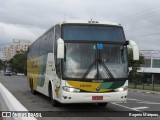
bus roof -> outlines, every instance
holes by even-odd
[[[97,24],[102,25],[100,24],[104,25],[108,25],[121,26],[121,24],[113,22],[105,21],[100,21],[94,20],[90,19],[92,20],[66,20],[61,22],[60,24],[70,24],[68,23],[72,24],[76,23],[74,24]]]
[[[121,24],[115,22],[103,21],[99,21],[91,19],[92,20],[79,20],[75,19],[77,20],[65,20],[58,23],[53,26],[49,29],[43,34],[34,41],[32,43],[30,46],[34,43],[41,37],[50,30],[56,25],[59,24],[59,25],[66,24],[90,24],[97,25],[95,24],[100,25],[110,25],[117,26],[121,26]]]

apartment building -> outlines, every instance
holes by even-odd
[[[27,51],[28,48],[31,43],[31,41],[27,40],[21,40],[15,41],[14,39],[12,44],[11,42],[11,45],[9,47],[5,47],[3,51],[3,60],[7,60],[7,61],[14,57],[15,55],[22,51]]]

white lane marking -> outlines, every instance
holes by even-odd
[[[140,109],[136,109],[125,106],[115,103],[110,103],[124,108],[125,108],[135,111],[137,111],[141,113],[143,113],[150,114],[145,112],[138,110]]]
[[[153,104],[160,105],[160,103],[152,102],[147,102],[143,101],[145,102],[139,102],[137,103],[149,104]]]
[[[143,101],[141,100],[129,98],[127,100],[139,101]]]
[[[117,106],[123,107],[123,108],[126,108],[134,111],[137,111],[141,113],[151,114],[147,112],[141,111],[139,109],[140,109],[140,106],[139,109],[131,108],[120,104],[117,104],[117,103],[111,103],[111,104],[117,105]],[[135,100],[135,101],[143,101],[144,100],[130,99],[130,100]],[[143,107],[144,108],[146,109],[146,107]],[[148,101],[147,101],[148,102]],[[138,108],[138,107],[137,107]],[[142,108],[142,107],[141,108]]]
[[[115,103],[110,103],[124,108],[125,108],[135,111],[139,111],[141,110],[131,108],[126,106]]]
[[[128,98],[128,100],[137,101],[138,103],[151,104],[160,104],[160,103],[156,102],[145,101],[141,100]]]
[[[143,109],[147,109],[149,107],[143,106],[145,107],[137,107],[131,109],[138,110]]]
[[[124,102],[113,102],[118,104],[119,103],[129,103],[126,101]]]

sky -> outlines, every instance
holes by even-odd
[[[100,21],[108,21],[120,23],[124,28],[125,34],[127,40],[134,40],[138,45],[140,50],[160,50],[160,0],[0,0],[0,60],[3,56],[3,48],[8,46],[15,40],[29,40],[33,41],[41,35],[47,30],[54,25],[60,21],[64,20],[75,19],[79,19],[88,20],[92,19]]]

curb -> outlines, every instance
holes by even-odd
[[[2,107],[0,102],[0,120],[3,120],[2,115]],[[1,93],[0,92],[0,94],[1,94]]]
[[[160,92],[155,91],[151,91],[138,89],[132,89],[130,87],[128,91],[135,92],[144,93],[151,94],[160,95]]]
[[[0,105],[0,110],[7,111],[23,111],[30,112],[14,97],[13,95],[7,88],[6,89],[4,85],[3,87],[3,85],[0,81],[0,103],[1,107]],[[12,117],[7,117],[7,115],[5,116],[0,117],[1,119],[10,120],[29,120],[27,119],[32,120],[37,120],[34,116],[28,117],[22,117],[21,115],[15,116],[11,118]]]

